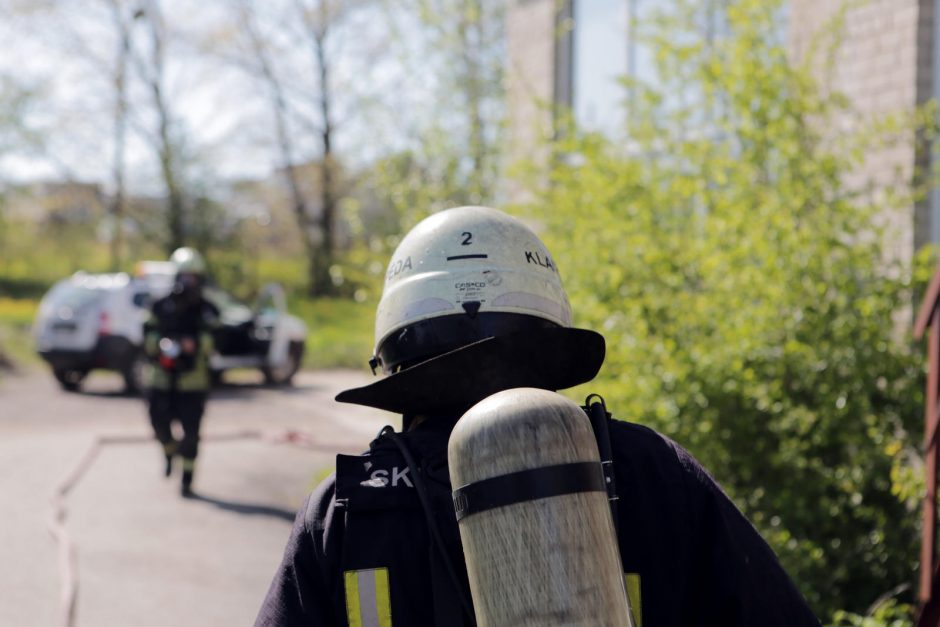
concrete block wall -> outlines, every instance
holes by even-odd
[[[826,57],[827,42],[832,41],[833,21],[846,3],[842,0],[789,0],[788,46],[796,60],[805,60],[816,42],[816,51],[809,62],[824,85],[849,97],[853,113],[836,126],[846,130],[855,128],[881,116],[909,112],[931,97],[933,86],[933,0],[866,0],[860,3],[849,3],[844,15],[843,29],[834,36],[841,37],[841,44],[829,62]],[[876,189],[900,181],[911,181],[917,163],[923,163],[928,156],[915,145],[914,136],[900,144],[875,151],[867,156],[864,166],[848,176],[850,184],[861,186],[870,184]],[[889,230],[891,254],[903,260],[909,260],[917,247],[930,240],[930,213],[926,202],[918,206],[906,207],[882,216]]]
[[[506,91],[509,118],[508,131],[508,167],[523,160],[533,160],[537,163],[547,160],[548,154],[537,154],[532,150],[537,146],[545,146],[544,141],[553,136],[552,104],[556,91],[556,56],[555,35],[559,4],[556,0],[512,0],[508,8],[506,25],[507,45]],[[511,181],[508,192],[510,201],[523,201],[527,199],[523,181]]]

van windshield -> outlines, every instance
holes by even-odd
[[[101,302],[105,296],[105,291],[88,287],[70,282],[64,282],[55,286],[46,297],[48,304],[53,307],[67,307],[73,310],[77,310]]]

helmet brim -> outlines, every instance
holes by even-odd
[[[605,341],[602,335],[591,330],[559,327],[524,331],[503,336],[487,338],[432,358],[366,386],[343,391],[336,396],[335,401],[367,406],[403,414],[425,413],[467,407],[499,391],[520,387],[533,387],[551,390],[561,390],[590,381],[597,375],[605,357]]]

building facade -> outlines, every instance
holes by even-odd
[[[860,122],[891,114],[911,111],[937,95],[934,76],[938,68],[934,46],[937,30],[935,0],[874,0],[848,5],[841,0],[789,0],[788,46],[794,58],[801,59],[807,54],[824,29],[839,26],[837,34],[841,39],[832,62],[827,68],[820,62],[814,64],[821,84],[848,97],[855,115]],[[887,216],[895,255],[908,260],[915,250],[930,242],[940,242],[940,197],[935,191],[928,198],[901,212]],[[871,183],[876,187],[913,179],[917,165],[927,166],[930,154],[912,141],[873,151],[860,169],[850,175],[859,184]]]
[[[613,134],[622,124],[624,91],[617,83],[618,77],[631,76],[647,81],[653,80],[651,52],[634,36],[636,24],[665,4],[659,0],[514,0],[507,13],[508,61],[507,83],[510,123],[511,156],[531,155],[534,140],[553,136],[552,104],[571,108],[580,126]],[[844,122],[849,126],[881,115],[908,112],[940,94],[940,55],[935,44],[940,32],[940,0],[869,0],[851,4],[840,0],[789,0],[780,16],[790,54],[797,62],[809,54],[813,46],[834,32],[840,43],[830,64],[824,54],[814,56],[812,63],[823,85],[848,96],[855,118]],[[891,233],[892,254],[907,261],[922,244],[940,241],[940,189],[915,206],[884,216]],[[870,153],[859,170],[848,175],[851,183],[881,186],[913,179],[917,165],[926,166],[931,158],[928,150],[920,148],[912,140]],[[710,18],[709,6],[721,7],[722,0],[701,0],[705,11],[703,37],[720,35],[721,23]]]

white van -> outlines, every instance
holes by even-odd
[[[38,354],[49,364],[56,379],[66,390],[77,390],[88,372],[94,369],[114,370],[122,373],[128,391],[141,390],[146,364],[142,351],[143,335],[142,326],[148,312],[140,306],[149,301],[150,297],[147,284],[124,273],[106,274],[91,274],[79,272],[71,277],[57,282],[41,301],[33,329]]]
[[[34,334],[38,353],[50,366],[54,375],[64,389],[75,392],[90,371],[96,368],[121,372],[128,392],[142,391],[149,365],[143,351],[143,325],[153,301],[167,294],[172,287],[175,266],[167,262],[141,262],[134,278],[126,274],[91,274],[80,272],[55,284],[42,300],[34,326]],[[220,327],[214,332],[215,352],[208,359],[213,380],[218,382],[225,370],[236,368],[258,368],[268,384],[289,384],[302,363],[308,327],[300,320],[286,312],[286,300],[279,284],[268,284],[262,289],[254,308],[244,305],[216,286],[208,285],[203,295],[220,310]]]

